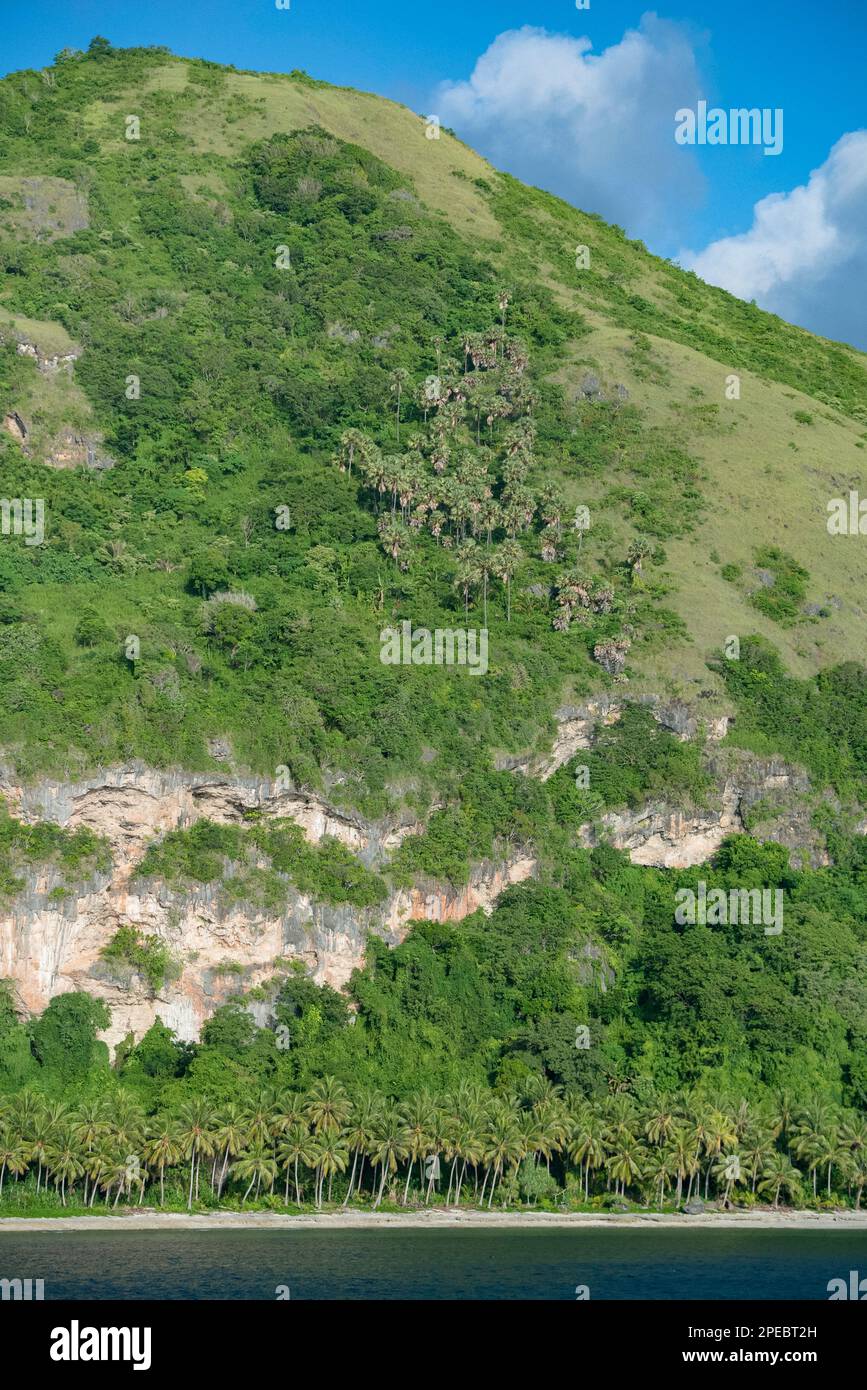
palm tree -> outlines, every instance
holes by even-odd
[[[180,1109],[178,1119],[180,1131],[179,1139],[183,1155],[190,1159],[190,1181],[187,1208],[191,1211],[194,1189],[198,1192],[198,1172],[202,1155],[209,1156],[213,1151],[214,1141],[212,1135],[214,1120],[214,1113],[208,1102],[201,1098],[197,1098],[185,1103]]]
[[[737,1135],[731,1118],[720,1109],[714,1108],[708,1114],[706,1120],[706,1127],[705,1150],[709,1157],[705,1178],[705,1198],[707,1199],[713,1159],[719,1156],[725,1149],[734,1145],[737,1140]]]
[[[337,461],[341,471],[348,471],[348,475],[351,477],[353,463],[356,456],[360,458],[371,449],[371,443],[363,433],[356,429],[348,429],[343,431],[340,437]]]
[[[501,1110],[494,1117],[487,1139],[483,1155],[483,1159],[487,1166],[487,1172],[483,1186],[480,1205],[484,1203],[485,1188],[489,1177],[492,1177],[488,1200],[488,1208],[490,1209],[496,1185],[507,1167],[517,1168],[524,1155],[522,1139],[515,1123],[513,1115],[506,1110]]]
[[[758,1185],[759,1192],[774,1192],[773,1206],[778,1208],[780,1193],[785,1188],[792,1195],[797,1191],[800,1184],[801,1175],[786,1155],[776,1152],[768,1158],[763,1170],[763,1176]]]
[[[713,1168],[713,1172],[718,1188],[720,1179],[724,1180],[726,1185],[723,1197],[723,1202],[726,1209],[730,1204],[731,1190],[735,1183],[743,1181],[743,1176],[740,1161],[740,1156],[736,1154],[723,1152],[718,1156]]]
[[[796,1155],[808,1160],[808,1169],[813,1175],[813,1195],[817,1196],[817,1174],[819,1166],[826,1161],[829,1148],[833,1153],[836,1131],[833,1109],[822,1098],[813,1098],[798,1114],[793,1129],[793,1141],[791,1147]]]
[[[74,1183],[75,1179],[83,1174],[84,1168],[72,1132],[66,1129],[60,1136],[56,1145],[52,1145],[46,1153],[46,1165],[54,1177],[55,1185],[60,1187],[62,1205],[66,1207],[66,1183]]]
[[[603,1166],[607,1155],[606,1135],[607,1127],[601,1115],[588,1107],[583,1109],[574,1122],[567,1139],[566,1150],[570,1159],[579,1165],[579,1171],[583,1170],[585,1189],[585,1199],[589,1202],[590,1180],[591,1172]]]
[[[381,1179],[373,1209],[377,1209],[381,1203],[387,1177],[396,1173],[400,1159],[405,1156],[404,1127],[399,1110],[390,1104],[379,1116],[371,1148],[371,1161],[374,1167],[379,1167],[381,1171]]]
[[[686,1124],[678,1123],[672,1131],[669,1140],[673,1169],[677,1179],[676,1204],[680,1207],[683,1191],[683,1182],[685,1178],[690,1178],[690,1185],[698,1167],[698,1161],[695,1151],[693,1135]]]
[[[627,552],[627,563],[633,577],[641,572],[643,562],[652,552],[653,546],[646,538],[636,537],[630,542]]]
[[[511,587],[512,581],[523,560],[523,549],[517,541],[511,539],[505,541],[494,550],[492,558],[492,569],[494,573],[506,586],[507,596],[507,622],[511,621]]]
[[[615,1146],[608,1158],[606,1166],[615,1182],[615,1191],[625,1196],[627,1188],[642,1177],[648,1150],[636,1139],[628,1134],[615,1139]]]
[[[246,1201],[255,1184],[257,1197],[263,1181],[268,1183],[269,1188],[273,1186],[278,1171],[277,1162],[263,1144],[257,1144],[240,1155],[232,1166],[232,1172],[242,1181],[251,1179],[242,1200]]]
[[[432,1132],[435,1121],[435,1109],[432,1099],[425,1091],[411,1098],[398,1109],[403,1122],[402,1141],[406,1156],[410,1159],[403,1199],[404,1207],[407,1202],[414,1167],[417,1162],[421,1164],[431,1151],[433,1144]]]
[[[390,392],[396,396],[396,436],[398,447],[400,442],[400,420],[401,398],[404,387],[409,378],[409,372],[404,368],[397,368],[391,372],[390,381]]]
[[[329,1178],[329,1202],[331,1198],[331,1187],[334,1175],[339,1172],[344,1172],[347,1165],[349,1149],[337,1130],[322,1130],[315,1144],[314,1154],[317,1171],[317,1181],[316,1204],[319,1209],[322,1205],[322,1193],[325,1177]]]
[[[665,1144],[672,1134],[676,1126],[676,1116],[672,1105],[668,1097],[654,1098],[651,1108],[644,1125],[644,1132],[650,1142],[656,1145]]]
[[[82,1103],[72,1117],[73,1131],[77,1142],[87,1158],[99,1144],[108,1132],[107,1110],[105,1098],[101,1097],[97,1100]],[[86,1206],[88,1198],[89,1173],[85,1163],[85,1184],[84,1201]]]
[[[314,1083],[309,1092],[305,1111],[315,1133],[319,1135],[325,1132],[336,1132],[344,1126],[351,1111],[351,1102],[343,1085],[332,1076],[325,1076]]]
[[[759,1174],[772,1154],[776,1152],[773,1135],[770,1129],[764,1128],[758,1128],[749,1132],[744,1141],[743,1157],[750,1170],[751,1190],[755,1194]]]
[[[179,1126],[174,1122],[166,1120],[154,1126],[145,1141],[143,1152],[144,1159],[147,1164],[158,1169],[160,1177],[160,1206],[164,1205],[165,1195],[165,1169],[179,1163],[182,1153],[182,1144]]]
[[[851,1157],[850,1177],[856,1188],[856,1199],[855,1210],[860,1212],[863,1188],[867,1183],[867,1152],[859,1150]]]
[[[249,1132],[247,1126],[248,1112],[235,1102],[230,1102],[216,1118],[213,1134],[215,1158],[215,1166],[221,1151],[223,1156],[222,1166],[216,1181],[217,1197],[221,1194],[225,1180],[230,1158],[241,1152],[249,1141]]]
[[[652,1150],[642,1176],[651,1183],[651,1189],[655,1191],[658,1186],[658,1207],[663,1208],[665,1192],[677,1170],[676,1163],[676,1156],[671,1148],[657,1146]]]
[[[297,1121],[287,1128],[278,1144],[277,1155],[280,1166],[286,1170],[286,1180],[284,1205],[288,1205],[289,1174],[291,1165],[294,1175],[296,1202],[300,1208],[302,1199],[299,1175],[299,1164],[312,1169],[317,1165],[319,1149],[305,1122]]]
[[[456,551],[456,570],[453,586],[461,590],[465,604],[465,617],[468,617],[469,596],[471,589],[477,585],[482,577],[482,573],[479,562],[479,552],[477,544],[473,540],[462,541]]]
[[[30,1150],[18,1135],[8,1129],[0,1131],[0,1198],[2,1198],[3,1182],[7,1170],[17,1177],[26,1172],[30,1157]]]
[[[382,1109],[382,1099],[373,1092],[366,1092],[355,1102],[346,1126],[345,1137],[353,1155],[352,1171],[344,1202],[346,1206],[355,1188],[356,1166],[361,1157],[361,1168],[358,1175],[359,1189],[362,1180],[365,1157],[370,1151]]]

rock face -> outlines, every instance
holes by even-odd
[[[46,464],[57,469],[66,469],[80,467],[102,470],[114,467],[116,461],[102,449],[102,437],[95,433],[86,434],[68,428],[60,431],[52,441],[45,459]]]
[[[610,813],[601,818],[603,831],[601,835],[590,827],[581,827],[581,839],[589,847],[604,839],[618,849],[627,851],[633,863],[668,868],[684,868],[704,862],[712,856],[727,835],[743,831],[744,827],[739,814],[740,795],[735,787],[727,783],[723,791],[722,804],[715,810],[687,812],[669,807],[664,803],[652,804],[636,812]]]
[[[404,838],[425,828],[408,814],[372,823],[314,793],[265,778],[157,770],[131,763],[74,783],[46,781],[26,788],[0,770],[0,792],[13,813],[26,822],[48,820],[73,829],[83,825],[110,841],[113,866],[70,894],[52,873],[34,871],[9,911],[0,916],[0,975],[13,981],[24,1010],[40,1012],[55,993],[85,989],[110,1004],[113,1022],[105,1037],[112,1046],[130,1031],[140,1037],[158,1016],[183,1038],[194,1039],[213,1010],[233,994],[270,980],[289,960],[302,961],[313,979],[341,989],[363,961],[370,931],[392,945],[402,940],[411,922],[423,919],[456,923],[477,910],[490,913],[503,889],[534,876],[538,864],[525,853],[476,866],[466,887],[419,879],[412,887],[395,887],[382,906],[366,909],[322,903],[291,889],[285,909],[275,913],[229,899],[215,884],[179,891],[133,873],[151,840],[203,818],[223,824],[241,823],[248,812],[294,820],[311,844],[333,836],[370,868],[383,868]],[[811,825],[810,784],[803,772],[775,759],[761,759],[733,750],[711,750],[707,759],[716,789],[705,806],[684,808],[663,802],[606,814],[598,825],[575,827],[578,840],[590,847],[602,839],[627,852],[635,863],[675,868],[705,862],[727,835],[749,829],[760,838],[775,838],[808,863],[824,863],[824,849]],[[514,771],[548,778],[581,748],[591,747],[596,730],[620,719],[623,705],[606,697],[579,707],[563,707],[551,751],[542,759],[512,761]],[[143,977],[101,959],[101,950],[124,924],[163,939],[180,968],[179,976],[155,993]],[[614,977],[598,947],[585,942],[576,957],[582,978],[605,989]],[[686,739],[698,726],[686,708],[649,700],[656,718]],[[721,720],[714,731],[720,739],[728,726]]]
[[[216,884],[179,892],[132,874],[151,839],[204,817],[222,824],[241,822],[246,811],[294,820],[312,844],[329,835],[338,839],[368,865],[380,865],[406,836],[423,828],[414,821],[369,822],[336,809],[317,796],[260,779],[225,779],[214,776],[159,772],[136,764],[73,784],[47,782],[29,789],[0,780],[9,808],[26,821],[48,819],[69,827],[86,826],[110,841],[114,861],[111,873],[96,876],[73,895],[64,895],[57,875],[33,873],[10,911],[0,918],[0,976],[14,980],[20,1005],[28,1012],[40,1012],[55,994],[78,988],[106,1000],[112,1011],[112,1023],[104,1038],[112,1046],[130,1031],[140,1037],[158,1016],[183,1038],[197,1038],[204,1021],[229,995],[269,980],[286,959],[302,960],[313,979],[341,989],[364,959],[367,936],[372,930],[392,946],[401,940],[413,920],[457,921],[479,909],[489,913],[503,888],[532,876],[536,863],[524,856],[506,864],[479,864],[465,887],[428,883],[394,891],[380,908],[362,910],[346,905],[329,906],[293,890],[286,911],[272,914],[244,903],[225,904]],[[154,993],[145,979],[101,959],[101,951],[123,924],[162,938],[181,968],[181,976]]]
[[[3,417],[3,427],[19,444],[24,445],[29,431],[22,418],[14,409]]]
[[[625,703],[620,697],[603,695],[580,705],[561,706],[555,713],[557,727],[550,751],[538,756],[502,757],[497,762],[498,769],[518,771],[545,781],[575,756],[578,751],[591,748],[595,741],[597,729],[615,725],[622,717]],[[718,742],[726,736],[733,719],[729,715],[712,716],[703,720],[685,703],[678,701],[665,702],[654,696],[646,696],[630,702],[645,705],[659,724],[673,733],[682,741],[693,739],[703,729],[709,743]]]
[[[708,861],[727,836],[749,830],[758,840],[775,840],[789,849],[791,861],[815,867],[828,862],[823,842],[813,826],[809,777],[801,770],[778,759],[761,759],[731,749],[725,757],[711,754],[706,763],[717,787],[705,807],[682,808],[659,800],[636,809],[603,814],[598,827],[582,826],[578,835],[588,848],[603,840],[628,853],[633,863],[669,868],[686,868]]]

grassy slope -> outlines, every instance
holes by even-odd
[[[716,685],[704,662],[728,634],[758,631],[772,638],[793,670],[801,674],[857,654],[854,635],[863,624],[864,554],[856,540],[827,537],[824,503],[858,481],[867,431],[867,382],[864,356],[789,327],[671,268],[603,222],[503,177],[447,132],[429,142],[417,114],[380,98],[295,77],[230,72],[164,57],[124,90],[79,104],[79,132],[99,145],[92,168],[111,168],[111,224],[128,228],[134,245],[142,235],[134,196],[124,188],[123,161],[140,162],[141,150],[123,139],[123,116],[140,112],[146,136],[149,121],[175,132],[171,150],[190,201],[207,208],[239,197],[237,163],[253,141],[314,124],[368,149],[411,181],[423,204],[444,216],[461,237],[488,257],[506,279],[517,274],[536,276],[564,306],[582,313],[587,331],[563,347],[548,373],[570,399],[589,366],[608,382],[624,382],[644,428],[676,441],[696,462],[707,505],[690,534],[665,538],[666,604],[684,618],[690,642],[663,641],[634,652],[632,688],[687,692]],[[720,577],[721,564],[750,564],[758,542],[781,545],[811,572],[807,597],[819,603],[836,596],[830,615],[786,630],[757,613],[738,587]],[[609,530],[596,555],[620,553],[640,525],[619,500],[605,499],[613,485],[635,486],[635,456],[628,445],[617,469],[585,469],[580,434],[546,464],[551,474],[559,474],[571,502],[588,501]],[[113,626],[138,631],[149,615],[169,615],[181,626],[189,622],[189,606],[170,574],[150,572],[134,585],[114,579],[108,615]],[[73,605],[64,604],[67,585],[42,582],[24,601],[69,652],[76,608],[94,595],[81,587]],[[65,412],[87,413],[83,399],[54,399],[60,389],[31,372],[15,398],[51,432]],[[742,375],[742,399],[726,402],[723,381],[731,370]],[[591,270],[576,272],[573,251],[578,242],[591,246]],[[41,173],[16,143],[14,175]],[[605,681],[592,666],[570,684],[577,691]],[[14,283],[3,292],[4,313],[17,313]],[[544,716],[522,732],[534,739],[545,726]],[[647,333],[650,350],[635,349],[634,333]],[[797,424],[797,409],[810,411],[814,424]],[[42,342],[58,327],[35,325]]]

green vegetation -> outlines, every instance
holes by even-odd
[[[110,964],[118,964],[144,976],[148,981],[152,991],[157,992],[169,981],[179,976],[180,968],[173,959],[167,946],[160,938],[144,934],[134,927],[127,925],[121,927],[101,951],[101,958]]]
[[[429,145],[412,113],[297,73],[270,79],[96,39],[86,55],[64,52],[45,76],[24,72],[0,80],[0,264],[6,288],[0,319],[0,417],[16,411],[29,434],[0,431],[0,459],[7,496],[45,499],[45,544],[0,537],[0,745],[18,780],[124,764],[288,775],[370,818],[408,809],[427,825],[375,873],[334,839],[311,846],[294,823],[251,814],[240,826],[201,821],[151,844],[135,873],[183,895],[205,885],[227,902],[279,913],[293,888],[321,902],[372,910],[418,876],[464,885],[478,861],[529,852],[539,875],[460,924],[419,922],[392,951],[375,936],[344,994],[313,984],[296,961],[244,996],[242,963],[217,967],[238,993],[206,1022],[200,1043],[181,1042],[162,1022],[107,1053],[108,1007],[85,993],[64,993],[26,1023],[0,988],[0,1211],[161,1201],[171,1206],[447,1200],[597,1207],[626,1198],[664,1206],[700,1191],[727,1199],[859,1204],[867,1173],[866,841],[848,830],[866,799],[867,670],[848,660],[852,621],[804,608],[808,582],[861,603],[860,572],[829,541],[816,500],[852,471],[867,418],[864,357],[796,329],[653,257],[619,230],[492,170],[445,131]],[[700,740],[681,744],[631,694],[680,699],[685,685],[737,712],[729,743],[804,764],[818,793],[837,792],[818,812],[832,863],[794,872],[782,847],[736,836],[702,867],[679,871],[637,867],[607,844],[578,848],[576,829],[609,809],[658,802],[700,808],[712,793]],[[48,866],[66,886],[109,868],[108,848],[88,831],[21,823],[0,811],[0,895],[19,895],[33,866]],[[486,628],[491,652],[487,673],[381,662],[381,631],[407,621],[424,628]],[[493,768],[550,749],[557,707],[615,689],[624,717],[547,781]],[[785,931],[676,923],[676,892],[707,887],[784,893]],[[138,972],[156,993],[178,968],[161,939],[121,926],[93,974]],[[744,514],[772,515],[819,517],[796,556],[770,546],[755,552]],[[786,661],[761,636],[742,639],[740,660],[706,661],[745,621],[777,633]],[[41,371],[18,338],[75,363]],[[742,397],[723,395],[729,372],[745,376]],[[791,463],[806,439],[815,456],[808,471]],[[589,245],[590,267],[577,271],[575,244]],[[127,112],[138,114],[141,138],[126,139]],[[751,563],[772,581],[752,593]],[[429,1157],[443,1169],[422,1189]]]
[[[97,872],[107,872],[112,862],[107,843],[84,826],[70,831],[48,822],[27,824],[10,815],[4,803],[0,799],[0,898],[12,898],[25,887],[26,879],[21,876],[36,868],[49,869],[59,874],[62,885],[81,882]]]
[[[301,829],[290,820],[259,821],[248,827],[224,826],[203,819],[188,829],[171,831],[157,844],[150,846],[137,869],[137,877],[157,877],[174,886],[219,883],[222,892],[234,901],[252,901],[276,910],[286,905],[289,884],[328,903],[350,903],[363,909],[384,900],[388,890],[380,877],[366,868],[341,842],[326,836],[316,847],[308,844]]]
[[[285,764],[297,782],[318,787],[335,770],[348,804],[380,816],[410,778],[421,807],[450,798],[465,766],[539,743],[565,690],[584,695],[608,680],[598,664],[614,646],[628,655],[606,668],[615,681],[668,665],[668,652],[690,639],[662,544],[698,531],[707,512],[700,446],[709,427],[673,399],[678,421],[648,416],[655,391],[671,392],[659,340],[694,344],[857,415],[865,383],[862,362],[651,258],[617,230],[490,170],[444,132],[440,149],[412,153],[410,114],[380,103],[392,163],[326,127],[350,125],[360,94],[336,92],[300,73],[258,84],[217,65],[112,47],[61,56],[44,82],[19,73],[0,82],[0,145],[10,201],[21,178],[44,177],[53,197],[69,196],[62,226],[0,225],[0,259],[9,287],[4,315],[40,347],[85,345],[60,393],[0,325],[0,408],[29,410],[50,451],[60,449],[74,394],[82,434],[114,467],[77,466],[49,469],[2,432],[0,456],[9,493],[46,498],[45,545],[0,545],[0,736],[22,777],[139,758],[154,766],[212,767],[211,741],[228,745],[231,763],[265,772]],[[407,618],[424,627],[488,626],[492,669],[477,681],[445,668],[387,668],[377,660],[381,627]],[[621,395],[604,375],[597,393],[582,388],[590,329],[578,302],[620,329],[639,389]],[[574,240],[592,240],[594,274],[575,283]],[[432,173],[441,154],[466,177],[442,189]],[[590,501],[594,518],[586,536],[571,529],[573,507]],[[140,140],[124,139],[126,111],[141,117]]]
[[[751,602],[758,610],[778,622],[786,624],[796,621],[801,615],[801,610],[806,594],[806,585],[810,574],[790,556],[776,546],[768,546],[758,550],[755,555],[755,562],[757,566],[768,571],[771,578],[771,587],[763,587],[751,596]]]
[[[867,671],[853,660],[804,681],[787,675],[774,648],[755,635],[742,641],[739,660],[722,660],[715,664],[737,704],[738,716],[728,740],[761,754],[778,753],[808,768],[818,786],[831,785],[843,796],[863,803],[867,761]]]
[[[292,968],[255,995],[270,1002],[271,1024],[258,1027],[242,995],[217,1010],[196,1045],[179,1043],[159,1020],[137,1045],[131,1037],[118,1050],[113,1068],[95,1033],[107,1023],[106,1010],[86,995],[62,995],[38,1019],[22,1024],[0,990],[0,1156],[6,1155],[5,1211],[53,1209],[59,1198],[43,1190],[49,1180],[72,1211],[97,1200],[140,1204],[147,1190],[172,1206],[343,1202],[440,1201],[484,1202],[602,1207],[618,1196],[660,1207],[699,1193],[749,1204],[758,1201],[857,1205],[866,1180],[867,1038],[863,961],[867,931],[864,838],[838,843],[836,867],[792,872],[783,848],[739,836],[728,839],[710,864],[681,872],[641,868],[610,848],[572,852],[561,866],[561,886],[531,884],[507,890],[490,918],[479,912],[459,925],[419,923],[393,951],[373,938],[366,967],[354,973],[346,998]],[[758,925],[676,925],[674,894],[703,880],[712,889],[779,887],[785,899],[785,930],[768,937]],[[422,1159],[441,1157],[440,1181],[424,1183]]]

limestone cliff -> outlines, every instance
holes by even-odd
[[[365,909],[322,903],[291,889],[284,910],[272,914],[244,902],[228,902],[215,884],[180,891],[134,874],[150,841],[204,817],[220,824],[240,823],[248,812],[294,820],[314,845],[326,835],[338,839],[369,867],[386,870],[390,856],[405,837],[424,828],[408,814],[374,822],[334,806],[319,795],[259,778],[159,771],[137,764],[111,769],[77,783],[44,782],[26,787],[0,777],[0,790],[12,812],[28,823],[47,819],[70,829],[84,825],[111,843],[113,868],[66,894],[56,873],[35,871],[0,920],[0,976],[13,980],[23,1009],[38,1012],[59,992],[84,988],[110,1004],[113,1021],[105,1039],[112,1045],[130,1031],[140,1037],[158,1015],[183,1038],[195,1038],[207,1017],[232,994],[268,981],[287,960],[301,960],[312,978],[341,989],[363,960],[369,931],[395,945],[415,919],[458,921],[478,909],[490,912],[503,888],[533,876],[538,864],[525,852],[475,867],[465,887],[420,880],[412,888],[394,887],[382,906]],[[708,860],[726,835],[746,829],[779,840],[810,863],[823,862],[823,847],[811,825],[808,778],[783,762],[717,748],[710,742],[707,760],[716,787],[705,806],[680,807],[663,802],[607,813],[597,825],[575,826],[576,839],[590,846],[605,838],[640,864],[683,867]],[[547,757],[512,761],[516,774],[548,777],[583,747],[592,747],[595,729],[618,720],[622,707],[611,700],[560,710],[557,736]],[[123,924],[163,939],[180,967],[179,977],[154,992],[145,978],[101,959],[101,951]],[[655,716],[685,739],[698,727],[686,710],[653,702]],[[727,726],[721,721],[711,732],[721,738]]]

